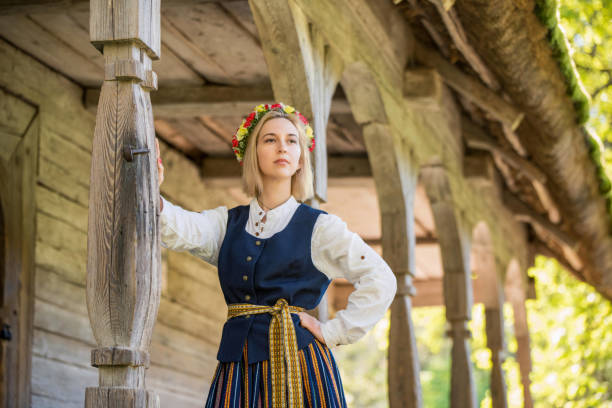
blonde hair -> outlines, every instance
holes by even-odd
[[[268,120],[276,118],[284,118],[292,122],[298,131],[298,137],[301,150],[299,162],[302,164],[300,169],[291,177],[291,193],[295,199],[302,202],[313,196],[313,174],[311,166],[311,162],[310,153],[308,149],[308,139],[305,133],[303,124],[297,115],[273,110],[265,114],[257,123],[249,136],[244,156],[242,177],[243,185],[243,190],[249,197],[258,197],[263,191],[263,180],[257,157],[256,147],[262,127]]]

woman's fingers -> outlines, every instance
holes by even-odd
[[[164,178],[164,169],[160,155],[160,151],[158,139],[156,137],[155,139],[156,153],[157,159],[158,177],[160,186],[163,182]]]
[[[326,344],[322,334],[320,327],[320,323],[317,319],[310,315],[304,312],[299,312],[298,315],[300,319],[300,324],[312,333],[321,343]]]

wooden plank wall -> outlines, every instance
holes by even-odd
[[[56,72],[51,70],[0,38],[0,87],[38,107],[41,122],[36,198],[36,236],[35,309],[33,341],[32,407],[83,407],[85,387],[97,384],[97,371],[90,366],[90,350],[96,346],[91,332],[85,298],[88,187],[90,178],[91,144],[94,128],[94,116],[82,107],[82,89]],[[227,309],[218,285],[216,269],[186,253],[164,252],[163,294],[153,338],[151,364],[147,377],[147,384],[160,394],[162,406],[183,407],[201,407],[216,365],[216,351]],[[220,205],[235,206],[224,190],[214,190],[202,184],[196,166],[164,146],[163,155],[167,173],[162,191],[172,201],[190,209],[199,210]]]

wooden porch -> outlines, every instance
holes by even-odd
[[[577,175],[584,188],[576,192],[560,181],[537,138],[546,136],[533,117],[529,91],[516,92],[516,82],[497,65],[495,51],[474,41],[476,34],[463,21],[477,13],[473,2],[428,0],[366,2],[362,0],[317,1],[229,0],[112,0],[0,1],[0,100],[8,113],[2,119],[2,204],[7,221],[20,210],[36,219],[21,251],[34,251],[31,266],[10,274],[30,283],[16,299],[21,316],[10,323],[23,331],[17,346],[4,352],[20,356],[16,380],[1,382],[9,406],[46,406],[129,407],[200,406],[215,364],[215,353],[226,311],[213,268],[187,255],[160,251],[157,232],[158,192],[153,154],[126,159],[125,146],[152,148],[155,135],[161,139],[167,178],[161,191],[172,200],[192,210],[244,203],[238,180],[240,168],[231,155],[231,136],[240,121],[256,104],[282,101],[296,107],[312,121],[318,141],[314,156],[316,194],[310,203],[342,218],[382,255],[398,277],[398,293],[391,307],[389,343],[389,401],[391,407],[421,407],[418,356],[411,317],[412,307],[444,305],[452,344],[451,407],[476,407],[468,328],[473,303],[484,303],[487,319],[487,339],[492,357],[491,384],[494,407],[506,407],[502,304],[513,304],[526,408],[532,406],[529,389],[530,351],[525,305],[530,286],[526,271],[538,253],[556,257],[566,268],[608,297],[612,296],[612,250],[604,198],[597,193],[595,172]],[[540,72],[553,63],[542,26],[524,9],[519,12],[535,35],[533,70]],[[337,280],[316,312],[321,320],[344,306],[353,286]],[[585,146],[575,145],[571,159],[590,169]],[[580,199],[589,205],[588,225],[577,226]],[[13,204],[7,180],[27,186]],[[561,88],[560,72],[552,74],[550,96]],[[571,113],[571,102],[561,99],[560,103]]]

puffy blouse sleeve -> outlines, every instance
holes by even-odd
[[[171,203],[162,197],[163,207],[160,215],[161,245],[166,248],[178,251],[187,251],[213,265],[217,266],[219,251],[226,232],[228,213],[227,207],[223,206],[200,212],[189,211]]]
[[[357,289],[349,295],[347,308],[336,313],[335,317],[321,325],[322,334],[328,346],[332,347],[337,345],[353,343],[359,339],[381,319],[390,305],[395,295],[397,287],[396,278],[387,263],[369,246],[363,241],[359,235],[349,230],[345,222],[335,215],[327,214],[320,214],[316,222],[313,232],[311,252],[314,265],[331,279],[342,277],[347,279]]]

